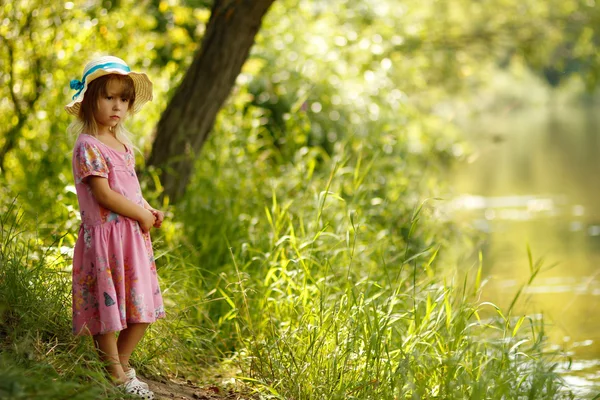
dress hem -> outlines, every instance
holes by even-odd
[[[120,332],[128,328],[128,324],[144,323],[148,324],[152,324],[156,322],[160,319],[164,319],[166,317],[166,313],[162,315],[157,317],[152,321],[136,321],[128,320],[125,325],[122,326],[121,329],[112,329],[103,331],[103,330],[97,333],[93,333],[88,330],[84,325],[78,332],[74,330],[73,333],[76,336],[93,336],[105,334],[113,332],[113,333]]]

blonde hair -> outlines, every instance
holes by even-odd
[[[133,81],[129,76],[117,74],[108,74],[95,79],[89,83],[82,102],[76,119],[68,126],[67,131],[70,135],[76,137],[83,133],[96,137],[98,133],[98,125],[93,113],[97,110],[99,97],[107,95],[107,87],[110,82],[117,81],[122,84],[122,97],[129,99],[128,105],[127,116],[133,113],[132,112],[135,101],[135,87]],[[112,130],[117,139],[126,145],[139,151],[130,138],[131,134],[124,126],[121,120]]]

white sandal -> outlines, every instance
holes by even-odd
[[[144,400],[154,400],[154,393],[148,389],[142,388],[141,382],[136,377],[119,386],[119,388],[123,389],[126,393],[136,396]]]
[[[136,379],[139,381],[140,385],[141,386],[145,389],[149,389],[149,388],[148,384],[138,379],[137,379],[136,372],[133,368],[131,368],[127,371],[125,371],[125,374],[128,380],[131,380]]]

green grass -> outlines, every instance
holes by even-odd
[[[0,398],[5,399],[115,399],[124,397],[107,382],[101,365],[96,356],[91,341],[71,335],[71,309],[70,305],[71,275],[68,269],[68,258],[60,253],[61,242],[45,246],[34,230],[32,221],[28,221],[14,200],[2,203],[3,212],[0,219]]]
[[[423,177],[431,160],[404,153],[402,163],[351,143],[341,144],[330,158],[318,153],[304,153],[286,165],[277,165],[254,154],[235,153],[246,144],[227,142],[233,136],[215,138],[208,152],[223,148],[216,158],[199,160],[196,175],[184,200],[171,213],[162,230],[154,234],[157,263],[169,319],[153,326],[133,358],[134,367],[149,375],[176,374],[208,380],[204,368],[223,368],[265,398],[290,399],[538,399],[571,398],[554,369],[559,358],[546,347],[543,322],[515,314],[479,300],[483,265],[469,268],[447,264],[443,257],[456,227],[435,218],[438,190],[436,179]],[[14,201],[6,202],[1,221],[0,288],[2,356],[0,394],[20,398],[63,398],[65,393],[112,398],[116,395],[106,381],[90,341],[70,335],[70,259],[62,250],[69,240],[40,238]],[[532,262],[532,279],[541,266]]]
[[[171,294],[176,304],[189,306],[186,322],[203,330],[187,338],[202,354],[208,328],[214,333],[212,350],[218,349],[223,356],[237,361],[242,369],[239,377],[267,397],[286,399],[400,399],[425,398],[486,399],[523,398],[535,399],[572,398],[554,371],[558,356],[547,351],[543,322],[512,314],[480,301],[481,265],[469,274],[443,262],[443,254],[453,225],[434,220],[435,200],[406,205],[407,194],[392,202],[393,192],[403,185],[410,194],[416,189],[399,174],[411,172],[374,157],[368,162],[353,154],[325,164],[307,180],[296,163],[269,175],[266,166],[247,159],[237,163],[225,157],[214,167],[202,162],[197,166],[200,173],[178,211],[184,251],[189,256],[184,263],[165,258],[161,272],[165,280],[179,283]],[[374,181],[374,176],[388,178],[385,187]],[[540,266],[532,265],[533,278]],[[238,179],[242,172],[248,179]]]

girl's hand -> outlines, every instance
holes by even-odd
[[[138,221],[143,232],[146,233],[154,226],[156,222],[156,218],[154,214],[150,211],[148,210],[144,210],[143,217],[140,221]]]
[[[164,219],[164,214],[162,211],[154,209],[149,210],[151,211],[155,218],[155,221],[153,226],[156,228],[160,228],[162,223]]]

